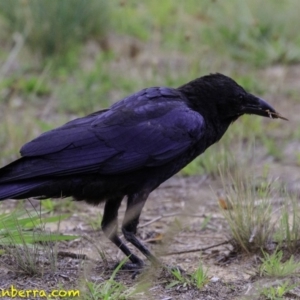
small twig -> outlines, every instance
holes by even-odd
[[[70,281],[70,277],[68,275],[60,274],[62,273],[59,274],[57,275],[63,278],[68,280],[69,281]]]
[[[198,252],[202,252],[207,250],[213,248],[223,245],[231,243],[230,242],[230,240],[228,240],[226,241],[221,243],[215,244],[214,245],[202,248],[199,248],[188,250],[179,251],[175,252],[171,252],[163,254],[160,255],[162,256],[166,256],[182,254],[187,253]]]
[[[57,256],[66,257],[68,257],[76,259],[82,259],[87,260],[88,258],[88,256],[84,254],[80,254],[64,251],[59,251],[57,254]]]
[[[159,220],[163,218],[163,216],[159,216],[143,224],[139,225],[139,228],[145,227],[153,223],[154,223]]]
[[[202,217],[206,217],[205,215],[201,215],[195,214],[184,213],[180,212],[181,213],[173,213],[161,215],[143,224],[139,225],[139,228],[145,227],[155,222],[161,220],[159,219],[165,218],[177,216],[184,216],[193,217],[197,217],[201,218]]]

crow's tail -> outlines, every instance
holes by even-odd
[[[25,158],[23,157],[11,163],[0,169],[0,200],[11,199],[22,199],[31,197],[44,196],[44,192],[49,192],[49,188],[45,190],[45,186],[47,187],[53,181],[48,178],[35,177],[35,170],[34,166],[35,160],[30,158]]]
[[[42,197],[47,195],[40,194],[42,186],[48,185],[46,180],[36,180],[32,179],[34,180],[27,180],[16,182],[12,182],[0,183],[0,202],[1,200],[10,199],[22,199],[32,197],[42,196]]]

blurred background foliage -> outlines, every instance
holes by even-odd
[[[178,86],[192,79],[208,73],[219,72],[232,76],[248,90],[261,95],[268,94],[276,95],[281,87],[261,73],[280,65],[288,66],[300,62],[300,20],[299,16],[300,4],[298,0],[273,1],[263,2],[256,0],[233,0],[229,1],[211,0],[165,1],[109,0],[0,0],[0,86],[1,124],[0,133],[1,159],[3,163],[15,158],[18,150],[21,145],[41,132],[62,124],[71,119],[103,108],[127,95],[147,86],[156,85]],[[278,160],[282,155],[274,144],[274,136],[262,137],[262,126],[279,127],[278,123],[266,123],[261,118],[251,122],[246,116],[240,122],[245,125],[237,127],[225,136],[225,143],[213,147],[211,157],[204,157],[201,162],[186,170],[187,174],[198,172],[216,172],[219,162],[226,160],[226,153],[220,147],[228,147],[238,140],[242,145],[246,140],[255,140],[258,145],[262,144],[267,152]],[[280,91],[297,100],[298,94],[296,90]],[[299,129],[292,134],[300,135]]]
[[[7,27],[10,33],[19,32],[27,41],[27,45],[33,50],[41,53],[44,57],[57,54],[64,51],[68,51],[73,45],[83,42],[87,38],[102,36],[106,31],[109,18],[108,11],[108,2],[95,0],[87,2],[83,0],[59,1],[61,0],[9,0],[11,1],[0,0],[0,6],[1,14],[5,19]]]
[[[111,31],[124,35],[135,37],[143,41],[150,41],[155,38],[159,39],[160,46],[166,49],[186,51],[194,50],[218,52],[225,54],[234,59],[244,60],[260,66],[279,62],[294,62],[300,60],[300,37],[298,33],[299,23],[298,12],[300,8],[300,1],[292,0],[281,1],[277,0],[271,1],[262,6],[259,0],[245,1],[190,0],[180,3],[175,3],[171,0],[160,1],[114,0],[110,1],[106,0],[69,0],[65,1],[55,0],[0,0],[0,11],[9,34],[19,32],[26,40],[26,44],[33,50],[45,57],[62,54],[61,52],[68,51],[75,45],[79,45],[90,39],[100,40]]]

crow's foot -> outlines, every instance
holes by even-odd
[[[120,268],[122,270],[133,272],[132,277],[132,279],[136,278],[136,276],[140,274],[143,270],[145,266],[144,262],[141,260],[137,262],[127,262],[123,264]],[[117,263],[114,267],[114,269],[115,269],[119,268],[120,264],[121,263]]]

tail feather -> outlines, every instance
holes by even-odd
[[[10,199],[22,199],[26,198],[40,196],[44,196],[42,195],[38,195],[34,192],[37,190],[46,183],[45,181],[41,181],[35,180],[37,181],[24,181],[16,182],[4,183],[0,183],[0,202],[1,200]]]
[[[0,169],[0,200],[11,199],[22,199],[31,197],[44,196],[40,194],[43,192],[43,186],[49,184],[49,179],[44,178],[42,179],[34,176],[34,169],[32,166],[35,160],[25,158],[23,157],[11,163]],[[28,178],[23,180],[24,174],[33,174]]]
[[[29,158],[25,157],[23,157],[16,160],[0,169],[0,184],[8,182],[16,182],[16,181],[35,177],[35,169],[36,165],[39,165],[39,161],[36,159]]]

